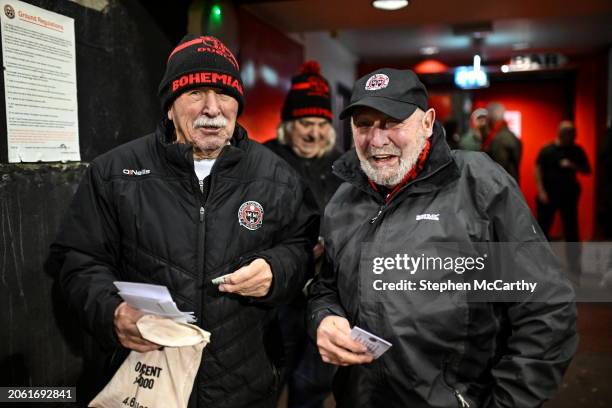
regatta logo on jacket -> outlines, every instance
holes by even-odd
[[[124,169],[122,170],[123,174],[130,176],[139,176],[149,174],[152,172],[148,169],[135,170],[131,169]]]
[[[262,205],[255,201],[248,201],[243,203],[240,207],[238,211],[238,218],[240,225],[248,229],[253,231],[258,229],[262,226],[263,220],[264,211]]]
[[[439,214],[418,214],[420,215],[416,215],[416,221],[425,220],[432,220],[439,221]]]

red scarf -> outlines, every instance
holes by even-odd
[[[417,163],[413,167],[393,189],[386,195],[385,199],[385,203],[390,202],[393,197],[407,184],[411,181],[415,179],[422,170],[424,166],[429,153],[431,147],[431,143],[428,138],[424,147],[417,160]],[[372,180],[368,178],[369,183],[374,191],[378,192],[376,185]]]
[[[490,144],[493,140],[497,133],[502,129],[506,127],[507,127],[507,122],[506,124],[505,120],[501,120],[497,122],[493,125],[493,126],[489,133],[487,134],[482,142],[481,151],[482,151],[486,152],[488,149]]]

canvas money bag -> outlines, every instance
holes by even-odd
[[[137,321],[137,326],[143,338],[152,342],[162,345],[163,349],[143,353],[132,351],[108,384],[87,406],[98,408],[183,408],[187,406],[197,372],[201,361],[203,349],[209,341],[210,334],[197,326],[151,315],[146,315]]]

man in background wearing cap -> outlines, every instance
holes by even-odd
[[[373,283],[392,273],[404,279],[435,279],[440,272],[420,269],[391,272],[393,265],[381,275],[373,274],[370,248],[392,249],[392,253],[421,257],[422,253],[443,250],[440,243],[451,243],[462,248],[472,248],[478,241],[517,242],[515,253],[510,254],[518,265],[529,267],[536,257],[540,262],[552,261],[552,254],[513,179],[483,153],[449,150],[433,109],[428,108],[426,90],[415,74],[408,70],[381,69],[359,79],[354,86],[350,105],[339,116],[351,118],[355,148],[333,164],[336,175],[345,180],[326,208],[322,229],[326,244],[325,264],[312,286],[307,315],[310,335],[315,338],[323,361],[341,366],[334,380],[334,393],[339,407],[537,407],[556,390],[576,348],[575,311],[571,286],[554,271],[538,295],[547,299],[546,303],[518,301],[513,303],[468,302],[469,296],[462,291],[377,290]],[[376,360],[350,333],[354,325],[390,342],[392,346]],[[540,253],[525,251],[526,243],[539,243]],[[465,280],[484,277],[473,270]]]
[[[488,113],[486,109],[480,108],[473,111],[470,117],[470,127],[461,137],[459,143],[459,148],[463,150],[481,151],[482,142],[488,132],[487,121],[487,117]]]
[[[518,183],[520,172],[520,163],[522,156],[522,143],[514,133],[509,128],[507,123],[504,118],[505,112],[505,108],[503,104],[494,101],[487,106],[489,127],[489,131],[482,143],[482,151],[486,152],[491,158],[505,169]]]
[[[87,170],[52,249],[53,264],[59,269],[60,284],[71,308],[100,344],[114,355],[125,355],[131,350],[146,352],[160,347],[141,337],[135,323],[144,314],[121,300],[112,282],[119,280],[166,285],[179,309],[194,312],[198,325],[211,333],[211,342],[206,348],[191,396],[189,407],[275,407],[279,378],[268,348],[269,322],[274,306],[289,302],[303,288],[312,260],[312,248],[316,242],[319,223],[314,200],[294,170],[266,148],[249,140],[245,130],[235,122],[244,105],[243,88],[237,63],[231,52],[216,38],[187,35],[170,54],[159,90],[164,116],[156,132],[121,146],[95,159]],[[212,281],[217,278],[224,283],[216,287]],[[119,366],[121,358],[115,357],[112,365]]]
[[[321,213],[342,181],[332,173],[332,163],[341,156],[335,148],[335,131],[331,123],[332,117],[331,97],[328,81],[321,75],[319,64],[315,61],[308,61],[301,66],[299,74],[292,78],[292,86],[285,99],[281,114],[281,121],[277,130],[277,138],[265,144],[286,161],[297,171],[313,193]],[[283,339],[289,408],[307,407],[311,408],[322,407],[324,399],[331,391],[331,383],[336,368],[332,365],[323,363],[314,344],[308,339],[304,325],[305,297],[300,295],[292,304],[279,308],[279,317]],[[322,239],[313,249],[314,258],[318,261],[321,257],[324,248]]]

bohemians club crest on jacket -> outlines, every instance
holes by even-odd
[[[256,230],[262,226],[264,211],[262,206],[258,202],[254,201],[247,201],[242,204],[239,209],[238,214],[238,218],[240,225],[250,230]]]

